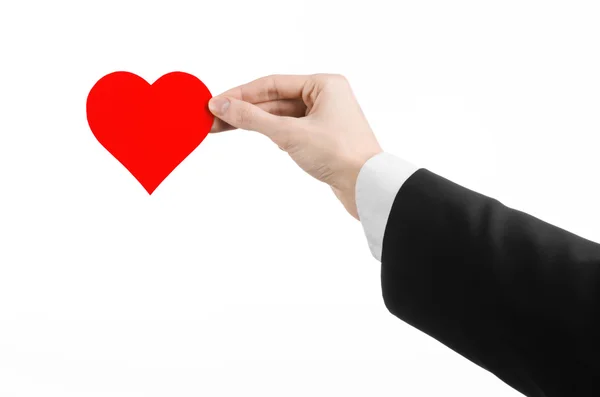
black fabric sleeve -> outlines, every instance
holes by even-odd
[[[549,224],[522,212],[507,207],[498,201],[465,188],[425,169],[419,169],[405,182],[396,196],[387,224],[383,242],[381,275],[383,299],[389,311],[407,323],[424,332],[495,375],[527,396],[545,397],[568,396],[600,396],[600,245]]]

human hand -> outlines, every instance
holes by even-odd
[[[261,78],[229,90],[211,99],[208,107],[216,117],[211,132],[219,132],[235,128],[256,131],[268,137],[291,157],[302,169],[315,178],[328,184],[349,213],[358,220],[355,198],[355,186],[360,169],[367,160],[382,151],[357,101],[347,80],[341,75],[318,74],[314,75],[274,75]]]

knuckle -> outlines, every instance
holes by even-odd
[[[277,99],[279,96],[279,92],[277,82],[283,75],[277,74],[270,74],[270,75],[263,77],[259,79],[265,98],[264,99],[268,101]]]
[[[331,74],[323,73],[317,73],[312,76],[314,81],[320,83],[324,83],[328,81],[331,77],[332,76]]]
[[[348,82],[348,80],[344,75],[340,74],[335,74],[333,75],[332,76],[332,80],[337,82],[347,84]]]
[[[278,99],[279,95],[277,84],[275,78],[271,78],[267,87],[266,93],[267,97],[267,100],[274,100]]]
[[[283,116],[284,114],[283,102],[279,101],[277,101],[274,103],[273,110],[272,114],[279,116]]]
[[[340,74],[319,73],[314,75],[313,74],[314,79],[320,82],[327,83],[333,82],[340,83],[348,83],[347,79],[344,75]]]

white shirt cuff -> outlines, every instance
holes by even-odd
[[[381,261],[383,239],[388,219],[396,196],[400,188],[411,175],[420,168],[404,160],[389,153],[382,152],[369,159],[362,167],[359,173],[356,184],[356,202],[358,215],[366,236],[372,254],[377,260]]]

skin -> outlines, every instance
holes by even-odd
[[[275,75],[264,77],[231,89],[211,99],[208,107],[216,117],[211,132],[215,133],[237,128],[259,132],[269,138],[282,150],[286,151],[297,165],[314,178],[329,185],[346,210],[355,218],[359,220],[355,198],[355,187],[359,171],[366,161],[382,150],[359,105],[346,78],[340,75],[328,74],[309,75]]]

